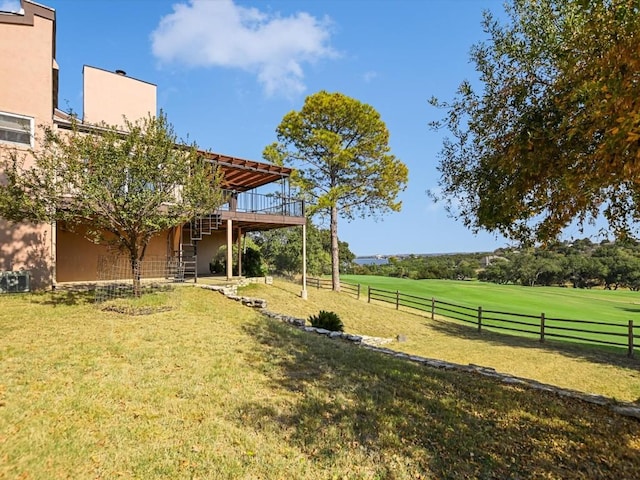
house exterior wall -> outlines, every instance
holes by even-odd
[[[54,54],[54,11],[40,7],[37,12],[50,14],[48,19],[37,14],[33,15],[33,24],[7,23],[17,17],[24,19],[28,10],[36,7],[24,2],[25,15],[7,14],[0,14],[0,85],[0,111],[28,116],[35,119],[37,125],[51,125],[54,105],[53,92],[53,82],[55,61]]]
[[[209,275],[210,273],[209,265],[211,260],[216,256],[220,247],[226,245],[226,230],[223,230],[212,233],[211,235],[203,237],[203,239],[197,242],[197,271],[198,275]]]
[[[35,132],[33,147],[37,148],[39,134],[44,126],[50,126],[56,99],[57,66],[55,62],[55,11],[24,0],[22,14],[0,14],[0,91],[0,112],[30,117],[33,121]],[[16,225],[0,218],[0,270],[31,270],[31,284],[33,288],[41,288],[51,283],[54,263],[53,255],[54,233],[50,225],[40,225],[25,223]],[[24,155],[29,164],[28,148],[11,143],[0,141],[0,154],[5,158],[13,154]]]
[[[57,231],[57,251],[56,255],[58,262],[56,273],[56,282],[96,281],[98,277],[97,272],[98,260],[100,256],[113,254],[114,252],[104,245],[97,245],[84,238],[82,228],[75,233],[65,229],[63,225],[59,225]],[[149,259],[153,257],[166,257],[169,231],[160,233],[152,238],[145,252],[145,258]]]
[[[96,123],[104,122],[112,126],[123,126],[123,116],[133,121],[156,113],[156,86],[151,84],[115,73],[93,67],[85,66],[83,70],[84,98],[83,122]],[[94,244],[85,238],[83,229],[77,229],[75,233],[68,230],[61,224],[56,230],[56,282],[94,281],[98,279],[97,270],[99,256],[114,254],[107,246]],[[162,232],[152,238],[145,253],[145,258],[156,256],[167,257],[169,232]]]
[[[42,289],[51,284],[53,275],[53,261],[52,257],[53,247],[52,229],[50,225],[35,225],[26,223],[14,224],[0,218],[0,271],[12,271],[29,270],[31,274],[31,287],[35,289]]]
[[[154,117],[157,113],[156,96],[156,86],[127,76],[85,65],[83,69],[83,91],[84,95],[83,116],[83,122],[95,124],[102,122],[112,125],[123,126],[123,115],[130,121],[134,121],[150,115]]]

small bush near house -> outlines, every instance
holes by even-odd
[[[339,316],[334,312],[330,312],[322,310],[316,315],[312,315],[308,318],[310,322],[313,327],[321,328],[332,331],[338,331],[342,332],[344,330],[344,326]]]
[[[260,277],[266,275],[266,270],[261,253],[258,249],[247,247],[244,256],[243,264],[244,272],[245,276],[250,277]]]

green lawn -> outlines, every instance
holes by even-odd
[[[603,479],[640,478],[640,423],[599,406],[466,373],[423,367],[339,341],[301,331],[272,320],[217,293],[184,286],[167,295],[163,302],[172,309],[153,314],[132,316],[98,309],[85,294],[3,295],[0,299],[0,478],[40,479],[187,478],[212,479],[405,479],[512,478]],[[606,357],[590,357],[465,338],[433,321],[432,329],[416,315],[370,304],[331,291],[310,291],[307,302],[298,298],[299,286],[280,283],[247,288],[241,293],[268,298],[270,310],[298,315],[324,308],[340,312],[349,331],[390,336],[401,324],[409,340],[391,347],[408,350],[420,345],[433,353],[466,355],[468,362],[479,363],[479,351],[487,362],[506,354],[515,363],[554,362],[564,376],[592,381],[595,376],[615,389],[637,379],[637,363],[609,364]]]
[[[524,314],[539,315],[544,312],[547,317],[573,319],[625,322],[631,319],[637,320],[640,325],[640,293],[626,290],[610,291],[611,290],[580,289],[553,287],[524,287],[513,285],[503,285],[474,281],[430,280],[415,280],[376,276],[342,275],[341,280],[349,283],[360,284],[393,291],[399,290],[403,293],[456,303],[474,308],[480,306],[484,309],[498,310]]]
[[[428,298],[465,306],[476,309],[481,306],[484,311],[489,310],[539,316],[544,312],[550,326],[563,324],[549,319],[586,320],[616,324],[620,327],[570,325],[577,328],[594,329],[601,329],[619,334],[619,337],[602,336],[577,333],[571,334],[604,340],[625,343],[626,339],[628,320],[634,320],[636,335],[640,335],[640,292],[579,289],[554,287],[526,287],[511,285],[502,285],[473,281],[425,280],[414,280],[375,276],[343,275],[340,280],[350,283],[363,285],[362,291],[366,294],[365,286]],[[533,325],[540,324],[538,319],[530,319]],[[636,339],[636,344],[640,343],[640,339]]]

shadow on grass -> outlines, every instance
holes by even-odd
[[[636,358],[631,358],[626,355],[627,349],[622,347],[598,346],[593,344],[578,342],[569,342],[547,339],[542,343],[535,338],[504,334],[486,329],[479,333],[475,327],[457,323],[453,320],[433,320],[427,319],[430,328],[440,333],[447,335],[492,345],[503,346],[509,346],[526,349],[545,350],[571,358],[577,358],[596,363],[613,365],[637,372],[640,367],[640,360]]]
[[[625,311],[626,312],[637,314],[640,313],[640,308],[633,308],[629,307],[615,306],[614,308]]]
[[[640,353],[636,352],[636,358],[628,358],[627,353],[627,348],[576,341],[563,341],[548,335],[545,342],[541,344],[535,335],[526,336],[515,333],[503,333],[485,326],[480,334],[477,330],[478,327],[453,319],[430,320],[430,312],[402,306],[401,313],[415,317],[416,321],[439,333],[449,336],[499,346],[507,346],[553,352],[570,358],[581,359],[600,364],[613,365],[636,372],[640,369]],[[385,302],[373,301],[369,304],[384,310],[389,310],[388,317],[392,318],[396,307]],[[291,302],[296,301],[290,288],[274,284],[273,287],[292,295]],[[626,338],[618,337],[619,343],[624,343]]]
[[[350,465],[347,471],[339,472],[342,478],[640,478],[638,443],[640,439],[640,423],[611,413],[605,408],[501,383],[477,375],[422,367],[340,341],[305,333],[271,321],[244,328],[258,341],[252,359],[261,358],[264,371],[278,388],[297,393],[289,409],[276,408],[267,401],[247,403],[239,407],[238,422],[259,427],[274,422],[285,432],[283,438],[321,468],[333,468],[337,465]]]
[[[59,291],[55,291],[32,294],[30,300],[34,303],[46,305],[57,306],[63,305],[68,306],[74,306],[90,304],[94,303],[95,295],[93,291],[87,290],[61,290]]]
[[[488,344],[502,346],[511,346],[521,348],[543,350],[550,351],[571,358],[578,358],[601,364],[610,364],[637,372],[640,367],[640,359],[636,357],[631,358],[627,356],[627,347],[619,346],[620,347],[577,341],[564,341],[555,339],[549,334],[543,343],[539,342],[538,335],[532,334],[528,336],[523,335],[502,333],[484,325],[482,331],[478,333],[477,326],[468,324],[456,319],[442,319],[430,320],[428,312],[405,308],[402,312],[417,317],[435,331],[447,335]],[[390,308],[385,303],[377,303],[383,308]],[[625,343],[626,339],[617,340],[621,343]]]

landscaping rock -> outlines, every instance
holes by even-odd
[[[612,406],[612,410],[617,413],[628,417],[632,417],[636,418],[640,420],[640,407],[630,406]]]

